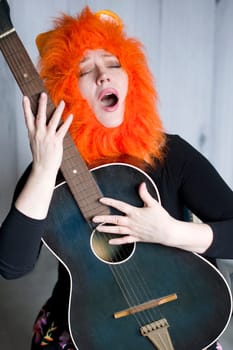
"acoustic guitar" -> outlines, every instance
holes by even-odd
[[[122,162],[103,164],[89,171],[68,133],[64,141],[64,153],[61,168],[62,177],[55,189],[49,212],[47,230],[43,237],[43,242],[66,268],[70,276],[71,283],[68,316],[70,331],[75,347],[80,350],[173,350],[201,350],[215,342],[225,329],[230,319],[232,307],[229,288],[219,271],[206,260],[199,255],[181,250],[160,245],[143,243],[114,246],[108,245],[109,235],[98,232],[90,220],[95,215],[114,213],[115,212],[99,203],[99,198],[103,195],[119,199],[136,206],[143,205],[137,193],[139,184],[144,181],[152,195],[159,201],[159,193],[152,179],[142,170],[134,165]],[[41,92],[46,90],[41,80],[11,22],[8,1],[0,0],[0,48],[23,94],[30,97],[33,111],[36,112],[38,100]],[[48,104],[48,120],[54,110],[54,106],[50,98]]]

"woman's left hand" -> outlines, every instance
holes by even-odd
[[[155,243],[166,244],[167,233],[172,222],[174,220],[168,213],[149,193],[145,183],[142,183],[139,188],[139,195],[145,205],[139,208],[118,200],[104,197],[100,199],[101,203],[114,208],[123,213],[123,215],[106,215],[96,216],[92,219],[94,223],[103,223],[109,225],[98,225],[98,231],[110,233],[123,236],[114,238],[109,241],[110,244],[122,244],[136,242],[138,241]]]

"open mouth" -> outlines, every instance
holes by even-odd
[[[104,95],[101,99],[101,103],[102,103],[104,107],[109,108],[116,106],[118,102],[118,96],[116,94],[112,93],[108,93]]]

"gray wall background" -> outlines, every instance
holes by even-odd
[[[233,0],[129,0],[125,1],[113,0],[39,0],[8,0],[11,7],[11,17],[17,31],[34,63],[36,64],[38,56],[34,41],[36,35],[49,29],[52,18],[57,16],[61,12],[75,13],[82,9],[84,5],[89,5],[93,11],[107,8],[117,12],[123,20],[130,35],[136,36],[143,41],[151,69],[154,75],[160,98],[159,109],[167,131],[180,134],[207,156],[231,187],[233,183],[233,159],[232,155],[233,143],[233,47],[232,43],[233,31]],[[0,314],[5,316],[0,316],[0,347],[6,350],[15,349],[24,350],[29,348],[31,326],[38,309],[50,293],[56,276],[56,263],[54,258],[44,250],[35,271],[27,276],[17,281],[5,281],[0,278]],[[0,159],[0,224],[8,211],[16,181],[31,159],[27,136],[21,105],[21,94],[12,77],[4,60],[0,54],[0,94],[1,98]]]

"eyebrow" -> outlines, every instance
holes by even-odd
[[[101,57],[105,57],[114,58],[118,60],[119,59],[115,56],[110,54],[102,54]],[[81,60],[79,64],[85,63],[87,61],[91,59],[89,58],[91,57],[87,56],[85,57]]]

